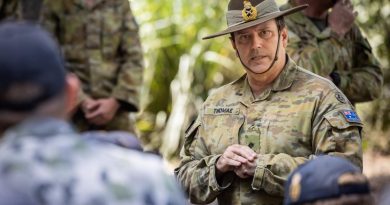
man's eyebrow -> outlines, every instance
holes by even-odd
[[[264,30],[271,29],[271,26],[267,25],[268,26],[265,26],[257,28],[255,29],[258,31]],[[235,32],[238,34],[245,34],[249,32],[242,30]]]

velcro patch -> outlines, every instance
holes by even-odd
[[[207,115],[238,115],[240,110],[238,107],[208,107],[210,108],[206,108],[205,113]]]
[[[347,121],[350,122],[361,123],[361,121],[356,112],[351,110],[342,110],[344,111],[340,111]]]

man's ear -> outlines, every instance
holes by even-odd
[[[66,77],[66,110],[68,115],[71,116],[76,109],[77,108],[78,98],[79,93],[81,88],[80,86],[80,82],[78,78],[75,74],[71,73],[68,73]]]
[[[288,39],[288,34],[287,27],[285,27],[281,30],[281,34],[282,44],[285,49],[287,47]]]

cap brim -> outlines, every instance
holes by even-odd
[[[248,22],[244,22],[240,24],[233,26],[230,27],[224,30],[211,35],[206,36],[202,38],[204,40],[213,38],[217,37],[231,33],[248,28],[265,22],[276,18],[281,16],[285,16],[302,10],[308,7],[308,4],[304,4],[306,5],[302,5],[289,9],[274,13],[271,13],[255,20]]]

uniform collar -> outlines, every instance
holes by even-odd
[[[296,24],[298,24],[304,27],[305,27],[305,31],[311,34],[317,38],[318,39],[325,39],[331,37],[331,29],[332,28],[328,27],[322,31],[319,30],[314,23],[301,12],[296,12],[296,13],[289,15],[287,18]],[[281,10],[292,8],[294,5],[290,2],[286,4],[281,6]]]
[[[105,0],[75,0],[75,2],[81,6],[88,9],[92,9],[94,8]]]
[[[10,136],[20,137],[24,136],[45,137],[49,137],[56,136],[60,134],[73,134],[76,132],[71,125],[67,122],[63,120],[54,118],[46,117],[41,117],[39,118],[32,118],[28,119],[17,125],[11,128],[6,131],[5,136]]]
[[[246,74],[232,84],[239,86],[235,95],[240,96],[240,102],[247,106],[254,102],[266,100],[272,92],[277,92],[285,90],[291,87],[295,79],[297,68],[297,66],[293,60],[287,56],[287,62],[285,66],[279,75],[275,80],[270,87],[265,90],[256,98],[254,96],[250,88]]]

